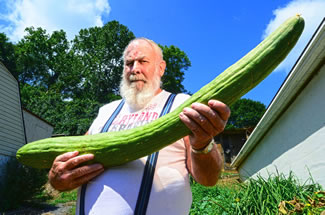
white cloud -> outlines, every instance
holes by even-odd
[[[15,0],[13,1],[1,0],[0,3],[6,8],[1,10],[0,19],[7,24],[0,26],[0,32],[4,32],[9,37],[11,41],[16,42],[22,38],[25,34],[24,29],[31,26],[45,28],[49,34],[54,31],[63,29],[67,34],[69,40],[73,39],[80,29],[96,26],[103,26],[102,15],[108,15],[110,11],[108,0]]]
[[[289,72],[307,44],[323,19],[325,15],[325,0],[293,0],[284,7],[283,8],[279,8],[274,11],[273,12],[276,18],[272,19],[265,30],[263,37],[264,38],[272,32],[283,22],[288,18],[293,16],[296,14],[301,14],[305,21],[305,26],[304,31],[295,47],[294,48],[283,62],[279,66],[276,71],[282,71]]]

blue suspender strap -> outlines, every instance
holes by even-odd
[[[100,133],[107,132],[113,121],[119,113],[121,110],[125,102],[122,100],[119,104],[118,106],[113,113],[109,118],[105,124]],[[85,215],[85,196],[87,185],[88,184],[83,184],[81,188],[80,196],[80,200],[79,213],[81,215]]]
[[[156,152],[148,156],[147,161],[145,166],[141,184],[140,190],[139,192],[135,210],[134,214],[137,215],[142,215],[146,214],[146,212],[150,196],[151,190],[154,174],[159,152]],[[171,94],[167,100],[164,107],[161,112],[160,117],[168,113],[170,110],[172,106],[174,100],[176,96],[175,94]]]
[[[121,110],[125,102],[123,101],[125,100],[122,100],[111,116],[107,121],[101,131],[101,133],[106,132],[107,132],[113,121],[119,113]]]

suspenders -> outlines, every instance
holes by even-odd
[[[147,207],[149,200],[152,185],[154,174],[159,152],[156,152],[148,156],[143,175],[140,190],[139,192],[135,210],[134,213],[136,215],[142,215],[146,214]],[[159,117],[160,117],[164,115],[170,111],[171,107],[176,95],[175,94],[171,94],[168,99]]]
[[[134,213],[136,215],[142,215],[146,214],[147,207],[149,200],[152,185],[154,174],[159,152],[156,152],[148,156],[146,164],[144,170],[140,189],[137,200],[136,207]],[[124,104],[124,100],[122,100],[118,106],[105,124],[101,132],[107,132],[113,121],[121,110]],[[81,188],[79,214],[84,215],[85,213],[85,195],[87,184],[83,184]],[[159,117],[160,117],[166,114],[170,111],[171,107],[176,96],[175,94],[170,94],[165,104]]]
[[[123,99],[118,106],[110,117],[105,124],[101,131],[101,133],[106,132],[107,132],[113,121],[119,113],[121,110],[125,102],[124,101]]]
[[[113,121],[121,110],[124,104],[124,100],[122,100],[118,106],[108,120],[105,124],[102,130],[101,129],[101,133],[108,131],[108,129],[112,123]],[[85,196],[87,185],[88,184],[83,184],[81,188],[80,197],[79,215],[85,215]]]

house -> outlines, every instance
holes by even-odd
[[[26,109],[22,110],[20,98],[19,84],[12,74],[8,71],[4,65],[0,61],[0,177],[2,172],[1,170],[4,164],[8,161],[10,157],[16,157],[16,151],[25,144],[29,142],[48,137],[50,137],[53,131],[53,125],[52,125],[34,114]]]
[[[24,123],[26,134],[26,141],[27,143],[46,138],[51,137],[54,127],[52,124],[45,120],[23,107],[23,113]]]
[[[324,19],[299,58],[258,124],[231,165],[232,167],[236,167],[242,180],[259,175],[266,178],[271,174],[282,173],[286,175],[291,171],[297,176],[301,183],[306,182],[312,176],[315,181],[325,187],[325,19]]]

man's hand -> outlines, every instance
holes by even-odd
[[[76,152],[69,152],[58,156],[54,161],[49,173],[49,181],[54,188],[60,191],[65,191],[74,189],[89,181],[104,171],[104,167],[100,164],[96,164],[80,166],[80,164],[93,159],[95,155],[87,154],[78,156],[79,152],[75,151]]]
[[[200,150],[209,144],[212,138],[223,131],[230,115],[230,109],[226,105],[219,101],[215,100],[210,100],[207,105],[196,103],[192,104],[190,108],[185,108],[180,115],[180,118],[183,122],[192,132],[188,137],[184,137],[187,151],[187,167],[194,178],[197,182],[205,186],[214,186],[218,179],[223,165],[221,156],[215,145],[214,145],[212,150],[206,154],[198,154],[193,152],[190,148]]]
[[[217,135],[223,131],[226,125],[228,119],[230,115],[230,110],[227,105],[219,101],[215,100],[210,100],[207,105],[202,104],[198,103],[193,103],[190,108],[184,108],[183,112],[180,114],[180,118],[185,125],[193,132],[189,135],[190,141],[191,146],[195,149],[201,149],[205,147],[209,143],[213,137]]]

